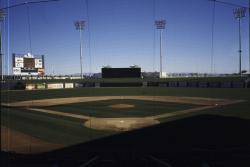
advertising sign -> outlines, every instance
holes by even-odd
[[[15,62],[14,67],[19,67],[20,68],[24,67],[24,63],[22,62],[24,62],[22,57],[15,57]]]
[[[35,59],[35,68],[43,68],[42,61],[42,59]]]
[[[75,83],[75,87],[78,88],[84,87],[83,83]]]
[[[36,72],[21,72],[21,75],[24,76],[28,75],[31,76],[37,76],[39,74]]]
[[[21,68],[17,67],[14,67],[13,70],[13,74],[16,75],[21,75]]]
[[[15,62],[15,67],[23,68],[24,66],[23,62]]]
[[[35,84],[26,84],[26,85],[25,89],[28,90],[34,90],[35,88]]]
[[[74,84],[72,83],[65,83],[65,88],[74,88]]]
[[[44,83],[38,83],[37,85],[37,89],[45,89],[46,88],[46,84]]]
[[[40,69],[39,67],[38,72],[39,77],[40,76],[43,76],[45,74],[45,70],[44,69]]]
[[[15,62],[18,63],[23,63],[24,62],[22,57],[15,57]]]
[[[47,84],[48,89],[63,89],[63,83],[50,83],[52,84]]]

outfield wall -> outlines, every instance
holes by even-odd
[[[35,82],[31,83],[23,81],[9,82],[2,82],[1,85],[1,89],[17,90],[21,90],[50,89],[65,89],[80,88],[97,87],[95,88],[104,87],[167,87],[172,88],[170,87],[189,88],[250,88],[250,79],[245,80],[231,81],[226,80],[220,81],[208,81],[200,80],[202,81],[196,80],[182,80],[160,81],[148,80],[149,81],[142,80],[138,81],[140,80],[111,81],[90,81],[92,82],[86,81],[75,81],[68,82],[70,81],[60,82],[39,82],[35,83]]]

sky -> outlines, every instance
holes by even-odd
[[[24,54],[31,52],[32,54],[45,56],[45,68],[46,74],[71,74],[80,73],[80,42],[79,33],[74,26],[74,21],[79,20],[86,20],[86,25],[83,32],[83,73],[90,73],[100,72],[102,66],[109,65],[113,67],[128,67],[132,65],[139,65],[145,72],[159,71],[160,60],[159,31],[155,28],[154,21],[160,19],[166,19],[166,27],[162,33],[162,39],[163,71],[170,73],[192,72],[207,73],[238,73],[238,24],[233,15],[233,11],[234,7],[218,3],[215,6],[215,18],[213,27],[213,2],[206,0],[60,0],[62,1],[26,5],[12,8],[5,11],[7,15],[4,22],[1,27],[3,34],[4,64],[4,74],[12,74],[12,61],[11,56],[13,53]],[[249,69],[249,17],[248,12],[246,17],[242,19],[242,69]],[[32,0],[0,0],[1,8]],[[223,1],[248,6],[248,0],[221,0]]]

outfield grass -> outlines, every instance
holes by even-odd
[[[152,116],[166,113],[171,112],[197,107],[199,105],[185,104],[177,103],[163,102],[153,101],[137,100],[121,99],[119,99],[114,100],[106,100],[90,102],[74,103],[70,104],[60,105],[45,107],[47,109],[64,112],[77,114],[96,117],[104,117],[108,118],[123,117],[139,117]],[[131,108],[127,108],[121,109],[108,107],[111,105],[115,105],[113,104],[126,104],[133,105],[135,106]]]

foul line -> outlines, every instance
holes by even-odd
[[[194,113],[192,112],[208,109],[215,108],[215,106],[205,106],[201,107],[193,108],[190,109],[182,110],[174,112],[161,114],[160,115],[152,116],[151,117],[151,118],[156,119],[158,119],[163,118],[176,116],[190,113]]]
[[[60,116],[72,117],[73,118],[82,119],[89,120],[90,118],[89,116],[80,115],[76,114],[68,113],[60,112],[52,110],[45,109],[35,108],[28,108],[28,110],[36,111],[44,113],[47,113]],[[94,117],[90,117],[92,118]]]

